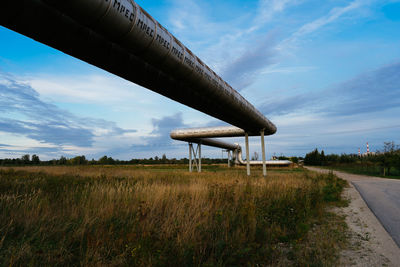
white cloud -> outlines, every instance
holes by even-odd
[[[196,2],[192,0],[175,0],[170,11],[170,22],[172,26],[171,32],[182,38],[183,43],[190,48],[207,64],[215,71],[220,74],[226,67],[231,65],[259,43],[260,40],[264,40],[268,31],[264,30],[260,30],[278,14],[282,12],[289,6],[300,1],[297,0],[259,0],[255,13],[239,13],[234,20],[228,20],[222,21],[210,16],[207,8],[212,8],[201,2]],[[226,8],[229,9],[229,2]]]
[[[268,22],[274,18],[274,16],[282,12],[289,6],[297,3],[299,1],[293,0],[260,0],[259,2],[259,6],[257,12],[253,25],[250,29],[250,31],[253,31],[258,29]]]
[[[55,100],[61,99],[65,102],[78,103],[113,103],[124,102],[128,99],[137,99],[140,101],[138,90],[141,90],[139,86],[125,80],[115,77],[103,75],[63,75],[65,76],[57,75],[37,75],[29,77],[23,77],[36,91],[42,95]]]
[[[273,67],[267,68],[260,73],[261,74],[270,74],[274,73],[289,74],[302,72],[306,72],[317,69],[315,68],[317,67],[309,66],[302,66],[284,67],[277,67],[271,66]]]
[[[362,0],[357,0],[352,2],[348,5],[344,7],[336,7],[331,10],[328,15],[319,18],[311,22],[304,25],[298,30],[294,33],[292,38],[298,38],[307,34],[314,32],[327,25],[334,22],[347,13],[356,9],[357,9],[363,5],[370,1]]]
[[[283,40],[276,48],[282,51],[288,51],[292,50],[296,47],[298,39],[304,38],[309,35],[322,29],[327,26],[336,22],[347,14],[352,12],[359,11],[361,12],[361,7],[370,5],[375,0],[356,0],[343,7],[335,7],[330,9],[329,13],[311,21],[306,23],[298,29],[289,37]]]

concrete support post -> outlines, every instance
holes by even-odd
[[[249,139],[247,131],[245,134],[246,151],[246,155],[247,169],[247,175],[250,176],[250,165],[249,150]]]
[[[265,178],[267,174],[266,165],[266,160],[265,147],[264,134],[264,130],[262,130],[261,133],[261,138],[262,154],[262,159],[263,171],[263,175]]]
[[[198,153],[199,153],[198,158],[199,163],[198,167],[198,171],[200,174],[201,170],[201,143],[198,144],[198,150],[199,148]]]
[[[193,144],[191,143],[189,143],[189,172],[192,172],[192,156]]]

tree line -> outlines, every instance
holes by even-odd
[[[395,175],[400,176],[400,146],[395,144],[392,140],[392,142],[385,142],[382,150],[367,154],[362,155],[354,154],[340,154],[342,155],[333,154],[325,155],[324,151],[319,152],[318,149],[306,154],[304,161],[304,165],[319,166],[348,166],[359,167],[368,170],[378,170],[380,175],[387,176]]]
[[[0,159],[0,166],[37,166],[44,165],[42,166],[57,165],[74,165],[72,166],[81,165],[139,165],[141,164],[146,165],[169,164],[188,164],[190,159],[184,158],[180,159],[172,158],[167,158],[165,154],[160,157],[157,156],[148,158],[140,159],[123,160],[113,159],[112,157],[104,156],[97,160],[93,159],[89,160],[83,155],[69,158],[62,156],[58,159],[54,159],[46,161],[40,160],[39,156],[35,154],[31,156],[27,154],[19,158],[12,158]],[[216,164],[227,163],[227,159],[215,158],[202,158],[202,164]]]

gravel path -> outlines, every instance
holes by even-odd
[[[333,172],[337,176],[348,181],[351,186],[344,190],[344,197],[350,200],[349,207],[334,209],[338,214],[346,216],[346,222],[349,227],[348,237],[351,244],[347,250],[342,251],[340,265],[343,266],[400,266],[400,249],[370,209],[354,185],[362,189],[359,191],[365,191],[365,196],[370,194],[375,195],[374,191],[378,191],[378,195],[376,203],[384,203],[381,199],[386,197],[388,191],[389,198],[393,197],[398,201],[398,195],[390,190],[392,180],[359,175],[349,174],[337,171]],[[306,167],[307,169],[328,174],[329,170],[310,167]],[[387,181],[385,180],[389,180],[389,192],[384,185]],[[384,211],[385,207],[380,209]]]

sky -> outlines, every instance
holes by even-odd
[[[218,1],[206,0],[136,0],[140,5],[276,125],[278,130],[275,135],[266,137],[267,159],[273,155],[302,156],[316,148],[330,154],[365,152],[367,141],[372,151],[381,150],[385,141],[400,142],[400,0],[222,0]],[[170,158],[188,157],[187,144],[169,139],[171,129],[224,125],[225,123],[160,95],[0,26],[0,158],[16,158],[26,154],[36,154],[45,159],[83,155],[90,159],[97,159],[105,155],[120,159],[159,157],[164,154]],[[220,149],[203,147],[203,157],[226,157]],[[250,137],[250,154],[261,151],[259,137]],[[227,138],[226,142],[235,142],[244,146],[244,138]]]

